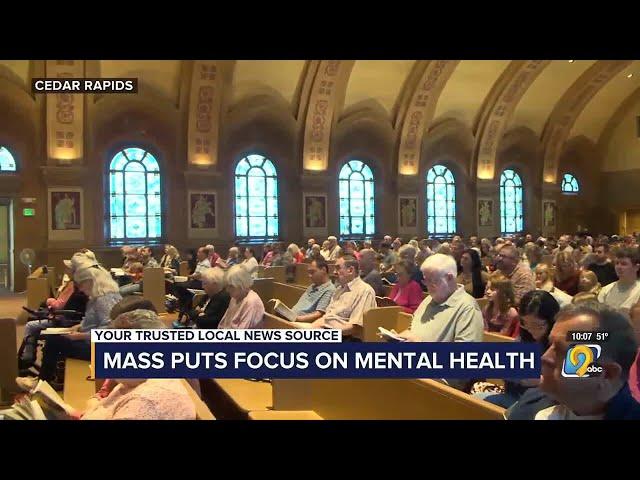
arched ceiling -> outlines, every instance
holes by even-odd
[[[6,67],[18,77],[19,77],[26,86],[28,78],[29,70],[29,60],[0,60],[0,64]]]
[[[417,67],[430,61],[398,60],[356,60],[346,78],[346,88],[343,99],[337,97],[335,115],[339,116],[344,112],[359,104],[379,105],[386,111],[391,125],[399,136],[406,123],[406,115],[424,83],[422,76],[427,74]],[[491,103],[491,93],[512,60],[463,60],[458,62],[434,101],[435,111],[424,124],[425,132],[446,118],[456,119],[469,127],[479,136],[481,114]],[[291,105],[292,114],[302,122],[301,108],[306,108],[318,68],[318,61],[308,63],[304,60],[237,60],[234,66],[230,92],[225,92],[231,107],[244,98],[258,94],[274,95]],[[552,112],[566,93],[596,62],[586,60],[553,60],[546,65],[526,89],[508,120],[506,130],[521,127],[529,128],[542,140],[545,128]],[[634,61],[602,86],[579,114],[567,138],[583,135],[596,143],[605,127],[624,100],[640,86],[640,61]],[[182,74],[182,60],[102,60],[97,63],[102,77],[139,77],[141,93],[148,92],[176,107],[179,103],[181,86],[185,89]],[[16,82],[21,81],[25,90],[30,91],[29,77],[34,71],[29,60],[0,60],[0,73]],[[312,63],[316,68],[304,68]]]
[[[434,117],[436,123],[443,118],[454,118],[468,125],[473,127],[478,112],[491,88],[510,62],[509,60],[464,60],[459,63],[441,93]]]
[[[234,71],[231,98],[231,104],[235,103],[247,96],[259,93],[271,93],[275,92],[280,95],[289,103],[293,104],[294,97],[305,62],[304,60],[240,60],[236,62]]]
[[[415,62],[414,60],[357,60],[351,72],[347,89],[344,107],[346,109],[353,105],[363,101],[375,100],[385,108],[390,117],[400,93],[401,89]]]
[[[139,79],[139,91],[143,94],[146,88],[151,89],[153,93],[166,99],[174,105],[178,105],[179,101],[179,93],[181,60],[128,60],[124,61],[116,60],[102,60],[100,63],[100,73],[102,77],[135,77]]]
[[[529,128],[540,137],[546,121],[554,106],[563,94],[584,71],[592,65],[595,61],[587,61],[577,60],[571,63],[567,61],[551,61],[534,81],[518,104],[508,128],[523,126]]]
[[[583,135],[595,142],[597,142],[602,131],[611,117],[616,111],[623,101],[635,90],[640,86],[640,61],[634,61],[608,82],[594,97],[587,105],[578,118],[570,135],[573,136]],[[634,75],[630,78],[626,78],[630,74]]]

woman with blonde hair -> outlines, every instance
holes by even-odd
[[[287,251],[292,256],[294,263],[303,263],[304,261],[304,253],[301,252],[300,249],[297,244],[293,243],[288,246]]]
[[[597,296],[601,288],[601,286],[595,273],[589,270],[582,270],[579,275],[579,292],[583,292],[595,294]]]
[[[578,293],[579,277],[579,268],[571,252],[565,250],[557,253],[554,263],[555,269],[554,286],[572,296]]]
[[[483,315],[485,323],[485,329],[490,332],[497,332],[503,335],[515,338],[519,335],[519,318],[517,310],[515,308],[515,294],[511,280],[506,277],[500,272],[496,272],[490,275],[486,290],[486,295],[489,301],[484,310]]]
[[[222,329],[231,328],[256,328],[258,324],[262,321],[264,314],[264,304],[256,292],[252,290],[253,280],[247,269],[239,265],[235,265],[228,270],[226,280],[226,287],[231,299],[227,309],[219,324],[218,328]]]
[[[552,269],[546,264],[541,263],[537,265],[534,271],[536,288],[542,290],[546,291],[551,294],[561,307],[570,304],[572,301],[572,296],[554,286],[552,278]]]
[[[170,273],[174,275],[177,275],[179,268],[180,260],[180,256],[177,248],[170,244],[166,244],[164,251],[165,253],[161,259],[160,265],[165,271],[165,273]]]

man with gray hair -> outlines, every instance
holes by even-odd
[[[421,267],[427,288],[430,295],[420,304],[414,314],[410,329],[399,334],[409,341],[424,342],[482,342],[484,324],[481,311],[475,299],[465,291],[464,286],[456,284],[457,268],[455,260],[450,255],[434,254],[425,260]]]
[[[339,287],[334,293],[324,315],[311,324],[312,328],[336,328],[342,330],[343,335],[352,335],[358,327],[362,327],[364,313],[370,309],[376,307],[375,294],[374,289],[359,277],[359,263],[353,256],[342,256],[336,262]]]
[[[329,236],[328,239],[329,243],[328,250],[329,250],[327,260],[329,261],[333,261],[337,260],[340,256],[342,251],[341,247],[337,244],[337,238],[334,236]]]
[[[376,267],[376,252],[371,249],[364,249],[359,252],[360,254],[359,262],[360,276],[364,282],[370,285],[374,290],[376,296],[383,297],[385,296],[385,290],[380,273]]]
[[[541,381],[536,393],[538,398],[528,403],[522,400],[513,405],[506,414],[508,419],[565,420],[640,420],[640,404],[633,398],[628,384],[629,372],[635,360],[638,346],[633,327],[626,316],[619,311],[597,302],[583,302],[565,307],[558,314],[549,337],[549,347],[543,355],[541,361]],[[598,344],[600,355],[592,353],[593,349],[582,342],[571,341],[570,332],[606,332],[607,340]],[[589,363],[596,366],[600,371],[581,371],[582,366],[574,373],[569,370],[574,367],[570,360],[579,356],[588,357],[593,357]],[[549,401],[557,404],[548,407]],[[542,408],[535,407],[542,404]]]

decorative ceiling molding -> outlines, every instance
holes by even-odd
[[[543,132],[542,140],[544,152],[543,171],[543,183],[556,183],[558,163],[563,147],[579,115],[595,95],[613,78],[622,70],[632,62],[629,61],[598,60],[573,83],[556,104],[548,119]]]
[[[77,164],[82,163],[84,148],[83,140],[84,136],[84,110],[85,94],[52,94],[46,96],[46,129],[48,164]],[[46,78],[62,78],[69,79],[85,77],[85,60],[46,60]]]
[[[440,94],[458,64],[460,60],[432,60],[416,65],[416,69],[422,70],[420,79],[415,86],[411,95],[411,99],[401,118],[401,126],[398,153],[398,173],[402,175],[417,175],[419,171],[420,157],[422,140],[432,121]]]
[[[223,81],[219,68],[218,62],[213,60],[195,60],[193,64],[189,99],[188,128],[188,164],[203,167],[215,166],[218,162],[218,151],[221,103]]]
[[[496,158],[498,147],[506,129],[509,125],[518,103],[538,76],[550,62],[549,60],[517,60],[511,62],[493,86],[477,119],[476,132],[476,142],[473,156],[477,170],[477,178],[486,180],[493,179],[495,175]],[[473,169],[474,161],[471,166]]]
[[[329,149],[331,138],[331,131],[335,120],[338,116],[343,104],[349,78],[355,61],[351,60],[322,60],[319,64],[309,95],[309,100],[305,118],[303,144],[303,169],[310,171],[326,171],[329,164]]]

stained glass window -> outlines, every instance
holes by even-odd
[[[501,232],[504,234],[519,233],[523,231],[523,188],[520,176],[513,170],[508,169],[503,171],[500,180],[500,196],[501,218]]]
[[[119,241],[146,241],[160,238],[162,234],[161,195],[161,179],[159,166],[157,161],[152,154],[140,148],[131,147],[121,150],[113,158],[110,164],[109,177],[109,239]]]
[[[375,232],[374,193],[374,179],[372,171],[368,165],[358,160],[351,160],[341,168],[339,176],[340,228],[340,236],[372,236]]]
[[[429,234],[433,236],[449,236],[456,232],[456,201],[455,180],[451,171],[446,167],[442,165],[434,165],[427,173],[427,189],[426,193],[427,209],[427,229]]]
[[[14,158],[10,151],[4,147],[0,145],[0,172],[16,172],[16,163]]]
[[[566,194],[575,194],[579,193],[579,184],[577,180],[573,175],[569,173],[565,173],[562,180],[561,191]]]
[[[247,241],[269,239],[277,239],[279,233],[278,194],[277,173],[272,161],[261,155],[253,154],[240,160],[235,171],[235,218],[236,238]]]

